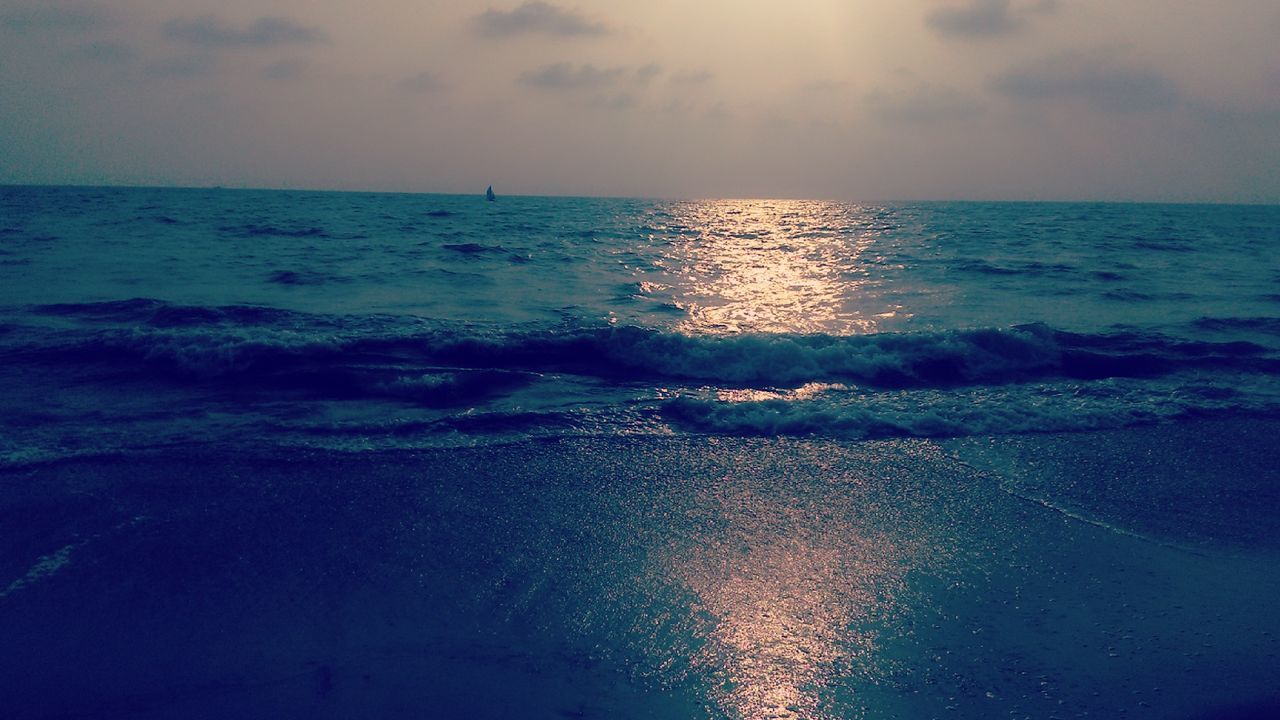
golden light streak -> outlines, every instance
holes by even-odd
[[[865,256],[876,240],[875,233],[849,224],[848,208],[832,203],[805,201],[721,201],[692,203],[682,206],[674,224],[698,230],[696,235],[673,244],[671,267],[682,268],[675,280],[676,302],[688,315],[677,329],[693,334],[719,334],[744,332],[857,334],[874,332],[882,321],[899,313],[902,308],[877,305],[874,294],[861,292],[869,282]]]

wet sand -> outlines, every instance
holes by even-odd
[[[355,454],[190,448],[140,456],[74,460],[0,471],[0,700],[6,717],[393,717],[1214,718],[1268,717],[1280,682],[1280,538],[1275,534],[1277,471],[1267,462],[1280,422],[1240,421],[1078,434],[934,441],[845,442],[722,438],[566,440],[477,449]]]

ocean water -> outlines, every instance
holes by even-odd
[[[483,445],[534,437],[668,435],[810,436],[827,438],[944,437],[1111,428],[1206,417],[1280,415],[1280,207],[1049,203],[854,203],[752,200],[679,201],[468,196],[191,189],[4,187],[0,192],[0,452],[5,463],[192,443],[239,442],[347,450]]]
[[[1158,205],[667,201],[213,190],[0,187],[0,717],[265,718],[427,717],[860,719],[1113,717],[1236,720],[1277,715],[1280,527],[1280,208]]]

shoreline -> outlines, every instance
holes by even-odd
[[[1149,432],[1121,430],[1107,438],[1022,436],[963,441],[904,440],[850,441],[718,437],[543,440],[494,447],[342,453],[302,450],[275,457],[212,449],[68,461],[0,470],[0,521],[11,530],[0,576],[0,634],[14,639],[0,655],[0,696],[20,699],[15,717],[88,716],[116,711],[146,717],[414,715],[645,717],[981,717],[1247,717],[1228,708],[1268,702],[1280,679],[1275,653],[1278,549],[1265,524],[1189,553],[1076,521],[1013,496],[1001,483],[1030,481],[994,472],[1039,452],[1041,480],[1088,465],[1113,490],[1103,472]],[[1236,440],[1263,455],[1277,422],[1207,421],[1185,431],[1206,447]],[[1177,496],[1209,476],[1149,460],[1169,487],[1140,496],[1076,495],[1109,519],[1127,501]],[[1120,518],[1166,528],[1170,507],[1154,503]],[[1180,435],[1167,440],[1191,456],[1196,450]]]

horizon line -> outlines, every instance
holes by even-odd
[[[816,197],[750,197],[712,196],[694,197],[626,195],[495,193],[498,198],[540,198],[618,200],[662,202],[826,202],[864,205],[917,203],[922,204],[964,203],[981,204],[1071,204],[1130,205],[1182,205],[1280,207],[1280,200],[1129,199],[1079,198],[1046,199],[1040,198],[987,198],[975,197],[860,200]],[[392,190],[208,184],[194,185],[171,184],[87,183],[11,182],[0,181],[0,188],[66,188],[89,189],[203,191],[254,192],[294,192],[343,194],[428,195],[463,197],[472,196],[484,198],[485,192],[457,192],[406,190]]]

